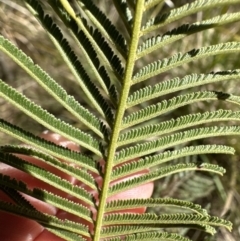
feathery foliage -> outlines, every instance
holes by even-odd
[[[79,97],[70,95],[51,75],[47,73],[18,47],[4,36],[0,34],[0,50],[14,61],[68,112],[80,125],[75,126],[60,119],[8,84],[0,79],[0,96],[44,127],[82,147],[82,153],[61,146],[34,135],[27,128],[22,128],[6,120],[0,119],[0,130],[29,146],[4,145],[0,147],[0,161],[21,171],[49,185],[61,194],[38,188],[29,189],[28,184],[4,173],[0,173],[0,188],[14,203],[0,201],[0,210],[35,220],[49,231],[64,240],[74,241],[87,239],[95,241],[104,240],[113,241],[150,240],[189,241],[188,237],[172,231],[178,229],[199,229],[211,235],[215,234],[217,228],[223,227],[231,231],[232,225],[229,221],[211,215],[202,207],[189,201],[164,197],[154,198],[114,199],[115,195],[120,195],[125,191],[146,185],[154,181],[170,177],[176,173],[201,172],[221,175],[225,174],[225,169],[215,164],[190,161],[176,163],[180,158],[206,154],[234,154],[234,149],[228,146],[212,144],[198,145],[194,141],[217,136],[240,135],[240,127],[228,123],[240,121],[240,112],[227,109],[207,110],[203,112],[183,114],[171,117],[171,113],[178,112],[179,108],[202,102],[212,104],[223,101],[240,106],[240,97],[231,93],[212,90],[200,89],[205,85],[223,81],[240,80],[240,69],[213,69],[211,73],[199,73],[183,72],[181,76],[176,76],[174,70],[181,67],[196,65],[199,60],[210,61],[216,55],[237,54],[240,50],[240,42],[236,41],[215,43],[181,51],[176,50],[174,55],[165,55],[164,48],[170,47],[174,49],[176,44],[204,31],[240,21],[240,12],[222,11],[240,4],[240,0],[195,0],[190,3],[169,10],[163,0],[111,1],[112,9],[120,21],[116,22],[93,0],[47,0],[21,0],[22,3],[37,20],[49,36],[79,87],[88,106],[82,104]],[[38,210],[26,199],[26,195],[56,207],[76,217],[64,220]],[[176,208],[176,213],[164,213],[160,215],[149,213],[137,213],[139,209],[149,208]],[[187,19],[190,15],[206,12],[210,13],[201,21],[189,23]],[[64,175],[75,179],[81,185],[75,185],[53,171],[46,169],[45,164]],[[154,8],[160,12],[155,16]],[[29,159],[38,161],[32,164]]]

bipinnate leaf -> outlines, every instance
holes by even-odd
[[[145,56],[150,53],[157,50],[159,51],[163,47],[192,34],[208,29],[217,27],[226,24],[234,22],[239,21],[240,17],[239,13],[229,13],[225,14],[213,17],[213,18],[191,24],[185,24],[165,33],[161,36],[152,37],[146,40],[139,48],[137,52],[138,53],[137,58],[138,59]]]
[[[133,234],[124,235],[126,241],[135,241],[142,240],[147,241],[151,240],[162,241],[190,241],[190,239],[184,237],[177,234],[173,234],[165,232],[160,232],[154,231],[154,229],[157,229],[157,227],[145,227],[146,231],[146,232],[141,232],[142,230],[140,225],[133,226],[128,225],[123,227],[127,230],[125,232],[121,229],[119,227],[119,229],[115,228],[116,226],[114,226],[113,230],[114,228],[116,229],[112,233],[116,235],[120,230],[123,234],[127,233],[131,233]],[[119,237],[115,238],[106,239],[104,240],[113,241],[120,241],[122,240]],[[135,227],[135,232],[131,230],[133,230],[134,230]],[[147,232],[147,231],[148,228],[149,232]],[[153,231],[150,232],[150,230],[152,230]]]
[[[145,11],[156,6],[157,4],[161,4],[165,1],[163,0],[146,0],[145,5]]]
[[[49,34],[50,37],[57,48],[78,82],[89,100],[90,100],[95,108],[99,111],[101,115],[105,115],[109,120],[113,119],[110,106],[108,104],[100,93],[99,89],[96,86],[91,80],[86,71],[83,67],[78,58],[70,46],[68,42],[64,37],[59,27],[53,22],[52,18],[48,15],[44,15],[43,10],[37,1],[33,0],[29,0],[25,1],[35,10],[33,12],[37,18],[42,24]],[[96,53],[94,51],[91,46],[83,44],[84,49],[88,49],[90,53],[89,52],[87,56],[93,57],[94,62],[90,61],[91,65],[90,66],[94,69],[99,67],[99,61],[96,57]],[[83,43],[87,43],[85,33],[81,34],[81,31],[78,32],[77,24],[74,29],[77,31],[78,39],[82,39]],[[101,78],[98,79],[103,87],[110,87],[109,84],[105,86],[106,83],[103,83]],[[95,72],[95,76],[100,73]]]
[[[46,163],[67,174],[75,178],[89,187],[94,190],[97,190],[96,184],[94,179],[91,174],[90,174],[84,170],[83,170],[78,167],[74,167],[57,159],[50,155],[48,155],[44,153],[33,149],[34,148],[29,148],[18,146],[2,146],[0,149],[1,152],[13,153],[25,155],[34,157],[34,158]]]
[[[234,154],[234,148],[224,145],[207,144],[203,145],[198,140],[208,138],[240,134],[240,128],[237,124],[240,119],[240,111],[220,108],[186,113],[185,106],[207,102],[213,105],[216,101],[223,101],[240,106],[240,97],[227,92],[196,89],[197,87],[222,81],[239,80],[240,69],[225,70],[223,65],[212,65],[216,72],[205,73],[204,69],[198,68],[196,73],[191,73],[190,65],[194,65],[197,59],[210,61],[213,56],[239,53],[240,45],[237,38],[223,42],[216,40],[187,46],[184,42],[187,36],[226,25],[240,20],[240,11],[231,12],[231,7],[240,0],[196,0],[178,7],[181,3],[177,1],[170,11],[163,0],[115,0],[111,1],[75,0],[49,0],[45,2],[36,0],[22,0],[25,5],[38,21],[46,32],[84,95],[85,105],[69,94],[63,87],[21,50],[0,34],[0,49],[12,59],[69,113],[77,127],[58,118],[10,85],[4,80],[0,80],[0,96],[41,125],[53,132],[64,141],[48,136],[51,141],[45,140],[19,127],[18,119],[14,124],[0,118],[0,131],[22,142],[28,146],[5,145],[0,147],[0,161],[10,167],[0,174],[0,210],[36,221],[48,231],[54,234],[62,240],[75,241],[81,240],[98,241],[150,241],[191,241],[182,235],[174,233],[178,228],[191,229],[198,229],[212,235],[216,233],[215,227],[223,227],[231,231],[232,225],[229,221],[209,215],[206,209],[192,202],[169,197],[162,198],[167,194],[158,193],[158,198],[149,198],[150,190],[143,191],[146,186],[152,186],[155,180],[166,180],[174,175],[180,179],[189,172],[198,177],[200,172],[204,172],[204,178],[209,178],[214,174],[223,175],[226,170],[222,167],[209,161],[199,162],[197,155],[216,154]],[[37,205],[28,200],[44,203],[66,213],[65,220],[40,212]],[[205,11],[209,13],[196,23],[191,15]],[[161,214],[143,213],[148,208],[162,208]],[[13,170],[27,178],[25,183],[17,176],[13,176],[9,170]],[[3,191],[13,203],[1,200]],[[141,195],[135,196],[137,188],[143,188]],[[40,184],[34,187],[28,177]],[[71,150],[71,145],[75,145],[77,151]]]
[[[68,124],[62,121],[39,106],[34,103],[26,97],[2,81],[0,79],[0,96],[4,97],[11,103],[17,107],[25,113],[46,127],[46,128],[59,133],[69,139],[93,151],[98,155],[102,156],[101,147],[100,142],[95,139],[91,136]]]
[[[153,153],[156,151],[163,150],[182,143],[186,142],[215,136],[236,135],[240,134],[240,126],[214,126],[210,127],[197,128],[193,129],[162,137],[156,140],[150,141],[142,144],[138,144],[132,147],[125,148],[115,155],[115,163],[118,164],[126,161],[132,159]]]
[[[106,134],[106,128],[103,123],[102,123],[91,113],[85,108],[78,103],[72,96],[68,95],[62,87],[37,65],[27,56],[20,50],[10,42],[2,36],[0,36],[0,49],[4,51],[8,55],[28,73],[32,77],[51,95],[59,102],[73,115],[80,121],[86,125],[96,133],[102,137]]]
[[[14,186],[14,188],[15,189],[7,187],[9,186],[9,178],[8,176],[4,177],[1,173],[0,176],[0,190],[2,191],[10,197],[14,202],[20,206],[23,206],[30,209],[35,210],[36,210],[34,206],[21,195]],[[6,182],[3,181],[5,179]],[[22,183],[21,186],[22,187],[23,187]],[[5,185],[7,183],[6,187]]]
[[[222,1],[214,0],[209,1],[203,0],[197,0],[190,3],[188,3],[180,7],[174,9],[170,11],[149,20],[147,22],[143,27],[143,34],[146,34],[152,31],[162,27],[168,24],[178,20],[182,18],[198,12],[199,10],[202,11],[216,7],[222,6],[230,4],[235,4],[239,3],[239,0],[220,0]]]
[[[45,214],[36,210],[32,210],[28,209],[23,206],[16,205],[9,203],[1,201],[0,202],[0,210],[8,211],[9,212],[13,212],[13,210],[16,215],[20,215],[24,217],[30,218],[37,221],[43,225],[44,226],[56,229],[61,229],[66,230],[71,232],[89,237],[90,237],[89,231],[88,230],[86,226],[80,225],[82,224],[72,222],[68,220],[61,220],[51,215]]]
[[[113,2],[117,11],[118,11],[120,17],[129,35],[130,35],[132,31],[133,15],[128,4],[129,3],[134,7],[136,6],[134,2],[133,4],[133,1],[127,2],[126,0],[122,0],[118,1],[119,0],[113,0]]]
[[[57,236],[67,241],[76,241],[76,240],[81,241],[85,241],[87,240],[82,237],[82,236],[75,234],[75,233],[60,229],[59,229],[48,227],[45,228],[52,233],[53,233]]]
[[[189,94],[179,95],[168,100],[164,100],[156,104],[152,105],[150,105],[138,111],[132,113],[128,115],[123,119],[122,128],[124,129],[151,119],[164,114],[170,111],[175,110],[180,107],[191,104],[197,102],[203,101],[222,100],[233,103],[238,105],[240,104],[240,100],[239,96],[231,95],[227,93],[223,93],[214,91],[200,91],[198,92],[194,92]]]
[[[127,106],[131,107],[149,100],[168,94],[194,87],[217,82],[227,80],[238,80],[240,71],[238,69],[234,70],[224,71],[214,73],[204,74],[195,74],[187,75],[182,78],[177,77],[172,79],[165,80],[155,85],[145,87],[138,90],[134,92],[128,97]]]
[[[211,154],[217,153],[228,154],[234,154],[235,150],[231,147],[219,145],[200,145],[198,146],[189,146],[182,148],[178,150],[170,151],[165,151],[159,154],[144,157],[144,158],[134,160],[130,162],[124,163],[124,164],[120,166],[115,168],[112,173],[111,178],[113,180],[119,179],[134,173],[145,170],[145,169],[157,166],[173,160],[177,160],[183,157],[187,157],[192,155]]]
[[[129,188],[133,188],[143,184],[149,183],[151,182],[176,173],[188,171],[197,171],[195,170],[201,171],[212,172],[217,174],[222,175],[225,173],[225,169],[216,165],[205,163],[203,163],[199,168],[198,164],[194,163],[186,163],[182,164],[172,165],[169,166],[158,168],[155,170],[148,173],[123,182],[117,183],[110,187],[109,192],[109,196],[116,194],[129,189]]]
[[[35,188],[31,191],[28,187],[27,189],[27,184],[21,181],[18,181],[7,176],[0,174],[0,181],[1,189],[11,194],[10,196],[12,200],[14,200],[18,205],[23,206],[29,209],[36,210],[25,198],[16,191],[18,191],[32,197],[45,202],[54,206],[84,219],[91,223],[92,222],[91,213],[89,209],[82,205],[76,203],[67,199],[51,193],[41,189]]]
[[[201,208],[201,206],[190,202],[171,198],[151,198],[149,199],[140,199],[120,200],[114,201],[107,203],[106,208],[106,212],[111,212],[115,210],[121,210],[130,209],[136,207],[176,207],[180,209],[185,209],[198,214],[204,215],[208,215],[206,210]]]
[[[84,11],[88,17],[94,24],[102,33],[106,38],[107,39],[111,41],[113,45],[115,45],[124,58],[126,58],[127,52],[126,40],[125,39],[111,22],[109,18],[94,4],[92,0],[83,0],[81,2],[79,1],[76,2],[84,9]]]
[[[18,157],[11,154],[5,153],[0,152],[0,158],[1,162],[2,162],[18,169],[31,175],[44,182],[48,183],[48,184],[57,188],[60,190],[77,198],[92,206],[93,206],[93,204],[92,195],[84,189],[78,186],[74,186],[68,181],[64,179],[62,179],[58,176],[52,173],[47,171],[44,169],[26,161]]]
[[[187,228],[188,224],[190,226],[199,224],[200,228],[202,226],[200,225],[213,226],[218,225],[223,226],[228,229],[231,230],[232,226],[230,222],[224,220],[216,217],[205,216],[194,214],[164,214],[160,215],[152,214],[129,214],[125,213],[127,214],[111,214],[107,215],[104,219],[104,223],[105,225],[109,225],[130,224],[138,224],[140,225],[145,223],[148,224],[158,225],[161,227],[165,227],[165,228],[174,226],[176,227],[180,224],[178,223],[183,223]]]
[[[89,26],[86,20],[77,16],[72,8],[68,2],[68,1],[64,0],[58,1],[60,0],[51,0],[49,2],[53,9],[58,15],[69,29],[70,29],[74,39],[79,43],[79,47],[82,48],[81,44],[81,38],[78,37],[79,29],[86,37],[90,42],[93,48],[94,48],[100,59],[104,64],[104,65],[111,76],[117,82],[121,81],[122,76],[124,71],[122,64],[118,56],[114,52],[107,42],[98,29],[94,30]]]
[[[32,146],[34,146],[49,154],[64,160],[65,161],[69,162],[74,163],[87,169],[87,170],[91,170],[94,173],[99,173],[96,166],[96,162],[91,158],[78,152],[73,151],[49,141],[47,141],[41,138],[34,135],[33,134],[22,129],[5,121],[0,119],[0,130],[3,132],[13,136],[18,139]]]
[[[190,62],[193,61],[206,57],[212,56],[220,54],[226,54],[240,51],[240,46],[239,42],[227,42],[229,43],[224,43],[205,47],[199,48],[201,49],[194,49],[189,51],[185,53],[178,53],[169,58],[167,58],[153,62],[147,65],[142,68],[134,75],[132,80],[132,84],[136,84],[143,81],[148,80],[148,79],[177,67]]]
[[[187,128],[202,124],[210,123],[215,122],[220,122],[224,121],[228,122],[233,121],[240,121],[240,112],[233,112],[230,110],[218,110],[218,111],[193,114],[180,116],[179,118],[168,120],[170,121],[164,121],[159,124],[148,125],[130,130],[119,136],[119,140],[118,145],[120,146],[140,141],[145,141],[149,138],[155,137],[161,135],[181,130]]]

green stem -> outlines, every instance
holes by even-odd
[[[136,51],[138,46],[138,42],[140,34],[141,24],[143,13],[144,4],[145,0],[138,0],[137,2],[134,23],[133,30],[129,52],[126,66],[126,70],[124,78],[123,85],[118,108],[115,121],[108,152],[108,156],[106,162],[106,166],[103,185],[101,195],[99,199],[99,206],[95,228],[94,241],[100,241],[100,236],[106,203],[106,200],[108,196],[110,182],[111,180],[111,175],[113,167],[113,162],[117,147],[117,143],[118,137],[120,133],[122,121],[126,107],[126,104],[129,93],[134,67],[136,55]]]

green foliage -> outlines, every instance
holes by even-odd
[[[174,163],[178,158],[211,153],[234,154],[234,148],[222,145],[192,145],[194,140],[218,136],[240,135],[240,127],[228,125],[229,121],[240,121],[240,112],[227,109],[182,115],[175,118],[166,119],[167,114],[182,107],[205,101],[213,105],[216,101],[224,101],[239,105],[240,97],[232,94],[208,90],[196,91],[196,87],[221,81],[238,80],[240,76],[239,69],[224,70],[208,73],[184,73],[180,76],[175,76],[173,70],[190,64],[194,64],[201,59],[211,61],[212,56],[239,53],[240,43],[236,41],[214,44],[165,56],[163,49],[169,46],[173,48],[177,42],[191,35],[240,20],[240,12],[218,14],[199,22],[187,23],[186,18],[195,13],[230,7],[240,3],[240,1],[196,0],[167,12],[161,7],[158,16],[150,18],[156,6],[160,7],[164,5],[164,0],[112,1],[123,28],[116,24],[91,0],[77,0],[70,3],[66,0],[21,0],[36,18],[46,31],[68,67],[89,103],[88,107],[83,106],[76,98],[67,93],[65,89],[28,56],[5,37],[0,34],[0,50],[11,58],[60,104],[84,126],[83,130],[59,119],[49,112],[1,80],[0,85],[0,96],[46,128],[74,142],[87,150],[88,155],[59,146],[34,135],[25,129],[0,118],[0,130],[32,147],[8,145],[0,147],[0,161],[18,169],[74,197],[83,205],[41,189],[29,189],[27,184],[0,173],[0,187],[16,204],[12,204],[0,201],[0,210],[12,213],[35,220],[56,235],[70,241],[88,238],[97,241],[101,239],[112,240],[176,240],[189,241],[188,238],[172,232],[172,228],[186,228],[199,229],[213,235],[216,227],[223,227],[231,231],[232,224],[228,221],[210,215],[206,210],[191,202],[169,198],[159,198],[116,200],[107,203],[107,199],[126,190],[179,173],[190,171],[202,171],[222,175],[226,169],[215,164],[194,162]],[[68,220],[63,221],[53,216],[40,212],[24,199],[20,192],[50,204],[76,216],[93,225],[93,233],[87,226]],[[82,183],[84,187],[74,186],[69,182],[35,164],[31,164],[15,154],[27,155],[56,168],[62,172],[75,178]],[[152,214],[113,213],[122,210],[126,210],[141,207],[174,207],[181,211],[176,213]],[[139,172],[144,174],[121,182],[112,182]],[[88,190],[97,191],[98,202]],[[102,178],[102,184],[95,182],[94,175]],[[182,147],[177,150],[168,150],[178,145]],[[92,209],[98,214],[95,219]],[[74,44],[81,52],[75,51]],[[51,16],[45,13],[50,9]],[[151,81],[157,78],[157,84]],[[44,4],[49,3],[49,9]],[[71,167],[76,164],[77,168]]]

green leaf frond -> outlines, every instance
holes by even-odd
[[[169,58],[165,58],[161,60],[156,61],[145,66],[138,71],[133,77],[132,84],[135,84],[146,80],[169,70],[190,62],[193,61],[201,59],[205,57],[214,56],[214,55],[223,54],[235,53],[240,51],[240,43],[238,42],[230,42],[226,43],[223,43],[209,46],[200,48],[201,49],[194,49],[185,53],[178,53]]]
[[[114,52],[104,37],[98,29],[94,29],[89,27],[86,20],[82,18],[79,14],[76,14],[70,5],[67,0],[50,0],[49,2],[52,7],[65,24],[71,31],[70,31],[73,37],[76,41],[78,45],[82,50],[82,38],[78,36],[79,32],[83,36],[85,36],[85,42],[87,38],[99,56],[99,59],[101,59],[101,63],[106,67],[109,72],[113,74],[113,78],[121,82],[122,77],[124,72],[124,68],[122,67],[122,63],[119,58]]]
[[[8,196],[10,193],[10,197],[19,205],[24,205],[25,208],[36,210],[25,198],[16,191],[26,194],[39,200],[43,201],[52,205],[65,211],[73,214],[86,220],[90,222],[92,222],[92,220],[90,210],[83,206],[74,202],[51,193],[41,189],[35,188],[31,190],[27,188],[27,184],[21,181],[17,181],[16,179],[12,179],[8,176],[7,176],[0,174],[0,182],[2,190],[7,192]],[[4,188],[2,188],[3,184]],[[15,193],[12,192],[15,191]]]
[[[107,238],[115,236],[120,233],[125,236],[126,235],[133,234],[139,232],[158,231],[156,230],[160,228],[155,227],[140,225],[126,225],[128,226],[120,225],[119,226],[113,225],[115,226],[110,226],[104,227],[101,231],[101,238]]]
[[[68,181],[64,179],[62,179],[58,176],[38,166],[23,160],[18,157],[15,156],[7,153],[4,153],[0,152],[0,158],[1,162],[16,168],[24,172],[29,174],[34,177],[54,187],[58,188],[58,189],[79,199],[92,206],[94,205],[92,199],[92,195],[84,189],[80,187],[75,185],[75,186]]]
[[[93,0],[78,0],[77,3],[79,4],[93,24],[94,24],[96,28],[98,28],[107,39],[107,40],[112,42],[110,43],[115,46],[125,59],[126,59],[127,55],[127,51],[128,47],[127,47],[125,38],[123,36],[111,22],[107,16],[91,1]],[[84,4],[84,8],[82,7]]]
[[[142,144],[138,144],[132,147],[125,148],[117,153],[114,160],[116,164],[129,160],[156,152],[164,149],[169,148],[175,145],[182,144],[191,141],[206,138],[218,136],[235,135],[240,135],[240,126],[213,126],[211,127],[205,127],[192,129],[185,131],[162,137],[156,140],[150,141]]]
[[[178,160],[179,158],[186,157],[191,155],[194,156],[204,154],[232,154],[232,156],[235,152],[234,148],[228,146],[216,145],[201,145],[197,146],[191,146],[182,148],[178,150],[170,151],[165,151],[162,153],[135,160],[132,161],[128,163],[124,163],[124,164],[120,166],[115,168],[112,173],[111,178],[112,180],[116,180],[120,178],[123,178],[127,176],[135,173],[139,171],[142,171],[155,166],[174,160]]]
[[[78,217],[80,217],[87,221],[92,223],[93,221],[92,219],[90,210],[84,206],[69,200],[43,190],[35,188],[36,189],[33,189],[32,193],[28,192],[28,195],[30,195],[33,197],[48,203],[69,213],[73,214]]]
[[[24,130],[5,121],[0,119],[0,129],[1,131],[14,137],[25,143],[35,147],[40,150],[68,162],[73,163],[74,163],[95,173],[99,173],[96,166],[96,162],[91,158],[90,157],[75,151],[70,150],[67,148],[41,138],[34,135]]]
[[[127,235],[124,238],[125,241],[136,241],[140,240],[145,241],[153,240],[160,241],[192,241],[189,239],[184,237],[177,234],[173,234],[165,232],[146,232],[142,233],[138,233]],[[121,239],[119,238],[111,238],[103,241],[121,241]]]
[[[67,231],[60,229],[53,228],[47,227],[45,227],[47,230],[59,237],[67,241],[76,241],[76,240],[81,241],[85,241],[87,240],[83,238],[83,237],[76,234],[72,232]]]
[[[114,125],[114,130],[113,130],[110,143],[108,147],[108,155],[106,159],[106,163],[103,183],[101,193],[101,199],[99,203],[99,206],[97,218],[98,222],[96,223],[95,234],[95,238],[96,240],[100,239],[100,232],[102,224],[104,213],[106,200],[107,200],[112,169],[114,167],[113,163],[116,152],[117,146],[117,141],[120,131],[121,122],[125,112],[125,105],[131,85],[130,81],[133,74],[134,68],[134,59],[138,44],[137,40],[139,35],[141,25],[141,21],[143,16],[143,12],[141,11],[144,5],[144,0],[139,0],[136,4],[135,21],[133,25],[133,31],[131,37],[137,41],[132,41],[129,50],[129,56],[128,60],[126,64],[126,71],[124,77],[125,81],[124,81],[119,102],[121,103],[118,108],[116,114]]]
[[[150,233],[144,233],[134,234],[128,237],[127,236],[127,240],[140,240],[145,241],[150,240],[167,241],[177,241],[175,240],[182,241],[190,241],[189,239],[181,236],[177,234],[165,233],[167,232],[162,233],[158,232],[152,233],[148,232]]]
[[[128,108],[144,102],[164,95],[176,92],[182,90],[186,90],[194,87],[221,81],[232,80],[238,80],[240,73],[240,69],[233,70],[223,71],[213,73],[205,74],[195,74],[187,75],[182,78],[177,77],[172,79],[165,80],[155,85],[145,87],[138,90],[134,92],[128,97],[127,104]]]
[[[121,19],[129,35],[131,35],[132,31],[133,17],[133,15],[128,5],[126,0],[113,0],[113,2],[117,11],[118,12]],[[136,4],[132,2],[134,1],[129,1],[133,6],[135,8]]]
[[[122,63],[119,58],[108,45],[105,39],[98,30],[92,30],[91,34],[95,39],[95,40],[99,45],[99,47],[103,49],[105,53],[106,57],[111,65],[114,69],[120,82],[121,82],[122,78],[124,74],[124,68],[122,65]]]
[[[85,184],[89,187],[94,190],[97,190],[96,184],[94,179],[91,174],[90,174],[86,171],[79,168],[75,166],[74,167],[59,160],[51,156],[39,151],[35,150],[32,148],[28,148],[20,146],[0,146],[0,151],[3,152],[19,154],[30,156],[31,156],[46,163],[67,174],[70,176],[74,177],[79,181]]]
[[[93,131],[101,137],[108,134],[106,128],[102,122],[95,116],[86,109],[79,104],[73,97],[68,95],[64,89],[58,84],[45,72],[37,65],[33,63],[33,61],[20,50],[9,41],[2,36],[0,36],[0,49],[4,51],[8,55],[19,65],[32,77],[51,95],[69,111],[73,115],[80,121],[90,128]]]
[[[14,213],[21,216],[29,218],[36,221],[40,223],[44,226],[52,228],[65,230],[70,231],[77,234],[83,235],[87,237],[90,237],[89,231],[88,231],[87,227],[82,225],[78,223],[72,222],[68,220],[61,220],[55,217],[47,214],[45,214],[36,210],[32,210],[28,209],[23,206],[15,205],[13,204],[0,201],[0,210],[4,210],[6,212]]]
[[[145,3],[145,11],[151,8],[152,8],[158,4],[161,4],[165,1],[163,0],[146,0]]]
[[[223,227],[231,231],[232,224],[222,219],[211,216],[201,206],[189,201],[178,200],[173,198],[134,198],[124,199],[123,193],[160,180],[159,185],[174,185],[175,195],[172,190],[161,195],[182,198],[193,183],[203,190],[200,180],[204,180],[204,186],[213,186],[215,174],[223,175],[226,171],[223,167],[211,164],[208,160],[199,163],[208,154],[234,154],[234,148],[223,145],[199,145],[201,139],[232,135],[240,135],[240,126],[232,126],[240,120],[240,111],[229,110],[228,103],[240,105],[240,96],[214,91],[204,91],[192,89],[204,85],[217,83],[221,81],[239,80],[240,69],[224,71],[224,63],[224,59],[217,57],[208,68],[223,70],[223,71],[206,73],[196,66],[200,73],[191,73],[191,66],[201,59],[211,60],[215,55],[236,54],[240,52],[240,43],[236,37],[222,36],[229,31],[218,27],[240,21],[240,13],[238,8],[234,9],[234,4],[240,4],[240,0],[192,0],[189,4],[181,5],[183,1],[171,1],[173,8],[164,0],[122,0],[104,1],[82,0],[22,0],[19,4],[23,3],[48,34],[56,49],[63,59],[85,99],[86,108],[54,79],[21,50],[0,34],[0,50],[10,57],[58,103],[65,108],[79,128],[59,119],[11,86],[0,79],[0,96],[43,127],[82,147],[78,152],[43,139],[5,120],[5,112],[0,120],[0,131],[28,145],[24,146],[7,145],[0,147],[0,164],[7,165],[24,173],[24,177],[40,181],[39,188],[32,188],[29,182],[24,183],[20,177],[14,177],[8,170],[0,175],[0,191],[7,195],[14,204],[4,202],[0,200],[0,210],[36,221],[49,231],[64,240],[115,241],[191,241],[173,231],[187,236],[186,231],[193,228],[212,234],[216,233],[215,227]],[[30,203],[33,198],[68,213],[65,220],[41,212]],[[179,112],[180,107],[206,102],[211,104],[222,101],[228,101],[226,110],[212,107],[208,110],[201,108],[200,114],[194,108],[193,113]],[[184,42],[190,34],[195,34],[198,41],[188,44]],[[211,32],[211,36],[202,34],[207,29],[217,29],[217,37]],[[29,39],[30,33],[26,37],[31,47],[37,35]],[[150,214],[160,208],[161,215]],[[209,177],[199,172],[210,172]],[[188,197],[193,201],[197,195]],[[3,27],[3,35],[8,33]],[[141,213],[150,208],[149,213]],[[77,182],[70,182],[72,177]]]
[[[240,121],[240,111],[234,112],[230,110],[219,110],[217,111],[200,113],[194,114],[184,115],[178,118],[167,121],[162,122],[159,124],[153,124],[133,129],[125,133],[120,135],[118,141],[118,145],[120,146],[128,144],[135,142],[146,140],[149,138],[151,138],[180,130],[198,125],[203,124],[215,122],[230,121]]]
[[[151,226],[137,225],[128,225],[126,226],[122,225],[118,226],[114,225],[115,226],[110,226],[104,227],[101,231],[101,237],[103,238],[107,238],[115,236],[117,236],[117,234],[121,233],[121,235],[130,235],[139,232],[157,231],[160,228]]]
[[[15,189],[7,187],[9,186],[9,179],[8,177],[4,179],[7,181],[7,186],[3,185],[4,183],[3,178],[4,178],[2,174],[0,172],[0,190],[4,192],[9,197],[18,205],[23,206],[29,209],[36,210],[34,206],[20,194],[17,190],[16,186],[14,186],[14,188]]]
[[[34,10],[35,15],[40,22],[47,31],[51,39],[59,51],[65,61],[74,75],[76,79],[80,85],[82,89],[91,102],[101,115],[106,116],[110,123],[113,119],[113,115],[111,111],[110,107],[101,94],[99,90],[94,83],[93,83],[75,54],[71,48],[68,42],[64,37],[61,31],[57,25],[53,22],[52,18],[48,15],[44,15],[43,9],[41,7],[35,0],[26,0],[31,6]],[[81,35],[82,31],[80,31],[77,33],[79,37],[83,42],[82,46],[84,47],[84,51],[88,50],[90,58],[92,57],[93,61],[93,65],[91,64],[91,68],[95,69],[97,64],[97,69],[99,66],[99,61],[96,56],[96,54],[91,45],[90,47],[84,34]],[[97,71],[94,73],[99,77],[98,79],[103,86],[106,87],[105,83],[101,81],[102,79]],[[110,88],[109,80],[107,85]],[[78,30],[77,25],[74,29]]]
[[[208,215],[206,210],[201,208],[201,206],[197,204],[195,204],[191,202],[170,198],[158,198],[152,199],[154,198],[151,198],[147,199],[140,199],[120,200],[115,200],[108,203],[107,202],[106,208],[106,212],[111,212],[115,210],[122,210],[140,207],[175,207],[188,210],[195,213],[206,216],[207,215]]]
[[[213,28],[238,21],[239,21],[240,17],[240,13],[229,13],[221,15],[199,22],[198,22],[191,24],[186,24],[179,26],[179,27],[167,32],[161,36],[153,37],[152,37],[148,39],[144,42],[139,47],[137,51],[137,59],[144,57],[148,54],[154,51],[158,50],[158,51],[162,48],[167,45],[183,38],[189,35],[208,29]]]
[[[194,92],[187,94],[177,96],[172,98],[168,100],[164,100],[156,104],[147,106],[147,107],[140,110],[132,113],[127,116],[123,119],[122,125],[122,129],[124,129],[143,122],[154,118],[183,106],[197,102],[202,101],[218,100],[222,100],[233,103],[239,105],[240,103],[240,99],[238,96],[230,95],[230,94],[213,91],[201,91],[197,92]]]
[[[51,193],[41,189],[35,188],[32,190],[28,189],[26,184],[24,182],[9,178],[9,176],[5,176],[1,174],[0,175],[0,183],[5,186],[3,190],[7,190],[7,188],[12,191],[13,189],[26,194],[37,199],[48,203],[65,211],[73,214],[86,220],[90,222],[92,222],[92,220],[90,210],[83,206],[67,199]],[[16,203],[19,205],[23,205],[23,203],[26,208],[31,208],[35,210],[35,208],[24,198],[17,192],[16,192],[15,196],[20,196],[20,198],[16,197],[18,199]],[[15,201],[16,198],[12,199]]]
[[[230,4],[235,4],[239,3],[239,0],[220,0],[222,1],[216,0],[210,0],[212,1],[204,0],[197,0],[191,3],[188,3],[178,8],[175,8],[170,11],[149,20],[148,21],[142,28],[142,34],[144,35],[152,31],[167,25],[182,18],[198,12],[200,11],[204,11],[211,8],[218,7]]]
[[[101,145],[99,142],[90,135],[83,132],[69,124],[58,119],[53,115],[48,112],[37,105],[30,100],[15,89],[11,87],[2,81],[0,79],[0,96],[7,100],[19,109],[35,120],[40,123],[48,129],[54,132],[56,132],[82,146],[83,146],[92,151],[97,155],[102,156]]]
[[[230,222],[216,217],[205,216],[194,214],[164,214],[160,215],[150,214],[146,213],[148,214],[140,214],[142,215],[134,214],[112,214],[105,216],[104,220],[104,224],[107,225],[112,225],[117,224],[115,225],[124,224],[140,224],[140,225],[145,223],[158,225],[162,227],[169,227],[183,225],[187,227],[190,225],[191,226],[198,226],[198,224],[200,228],[206,226],[223,226],[229,230],[231,230],[232,226]]]
[[[202,164],[200,168],[197,163],[189,163],[185,164],[180,164],[159,168],[155,170],[141,176],[122,182],[115,184],[109,188],[109,196],[116,194],[121,192],[138,186],[144,184],[169,176],[176,173],[187,171],[203,171],[215,173],[222,175],[225,173],[225,169],[216,165],[205,163]]]

